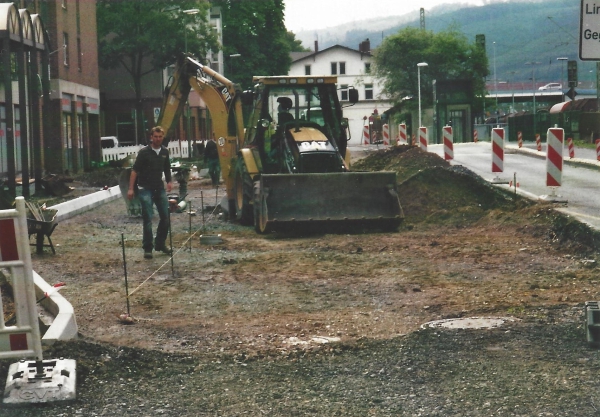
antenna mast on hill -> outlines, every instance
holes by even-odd
[[[425,30],[425,13],[424,8],[420,8],[420,26],[421,30]]]

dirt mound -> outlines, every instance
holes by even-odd
[[[399,196],[407,221],[428,221],[432,222],[446,221],[452,218],[458,221],[464,220],[470,222],[478,219],[485,215],[487,211],[496,209],[505,210],[513,210],[520,199],[490,185],[476,175],[467,173],[462,167],[456,168],[433,167],[421,171],[406,180],[399,185]]]
[[[358,171],[380,171],[384,170],[397,172],[398,176],[398,182],[401,182],[417,173],[421,170],[434,167],[450,167],[450,164],[435,154],[423,151],[419,148],[413,146],[401,145],[372,153],[363,159],[354,163],[353,170]]]
[[[485,215],[488,210],[503,209],[514,210],[518,198],[502,190],[492,186],[475,173],[461,166],[452,166],[437,155],[412,146],[404,145],[373,153],[355,164],[353,169],[370,171],[387,170],[397,172],[399,185],[399,197],[407,222],[412,223],[423,221],[432,222],[445,222],[453,218],[453,222],[474,221]]]

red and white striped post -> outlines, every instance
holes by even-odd
[[[523,132],[519,131],[518,130],[517,135],[518,148],[522,148],[523,144],[523,140],[522,133]]]
[[[492,173],[503,173],[504,149],[504,128],[493,128],[491,137],[492,143]]]
[[[388,146],[390,145],[390,141],[389,126],[388,124],[383,124],[383,131],[382,129],[383,137],[383,145]]]
[[[600,161],[600,139],[596,139],[595,144],[596,144],[596,148],[597,160]]]
[[[542,148],[540,134],[535,134],[535,138],[536,142],[537,151],[542,151]]]
[[[363,144],[365,145],[369,145],[370,143],[369,126],[367,125],[366,124],[363,128]]]
[[[478,131],[476,130],[474,130],[473,135],[473,142],[476,143],[478,142]]]
[[[419,143],[420,147],[423,151],[427,151],[428,143],[428,139],[427,128],[425,127],[420,127],[419,130]]]
[[[451,126],[443,126],[443,135],[444,155],[444,159],[447,161],[454,159],[453,148],[453,131]]]
[[[549,187],[557,187],[561,186],[562,182],[563,153],[564,135],[564,130],[560,128],[549,128],[547,135],[547,172],[546,185]]]
[[[567,137],[567,141],[569,156],[570,158],[574,158],[575,157],[575,153],[573,140],[570,136],[568,139]]]
[[[398,125],[399,131],[399,141],[404,142],[402,143],[407,143],[407,137],[406,124],[402,123]]]
[[[417,142],[415,134],[412,135],[411,144],[414,146],[418,145],[417,144]]]

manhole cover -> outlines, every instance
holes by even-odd
[[[507,322],[514,322],[516,319],[508,317],[471,317],[469,318],[458,318],[439,320],[429,322],[422,325],[421,328],[438,328],[461,329],[482,329],[493,328],[501,326]]]

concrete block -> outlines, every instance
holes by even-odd
[[[3,402],[7,404],[18,404],[43,403],[76,399],[76,361],[68,359],[43,360],[39,372],[36,361],[22,361],[10,365],[8,373]]]

